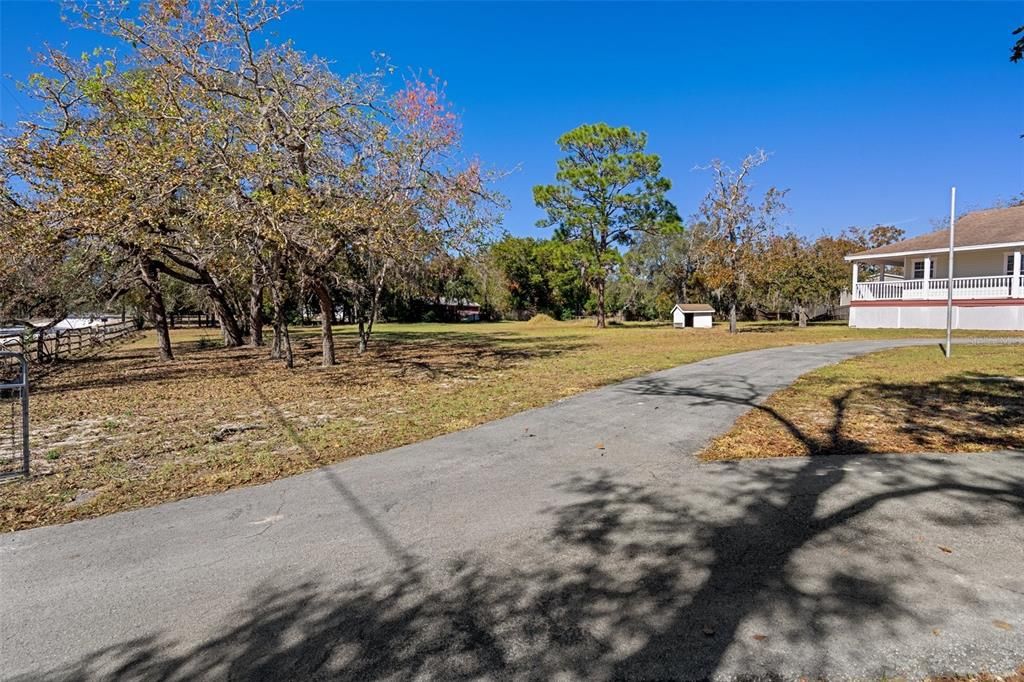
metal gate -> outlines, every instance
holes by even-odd
[[[0,350],[0,479],[16,476],[28,476],[30,463],[29,456],[29,406],[28,383],[28,364],[23,354]]]

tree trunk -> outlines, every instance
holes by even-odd
[[[280,359],[282,356],[282,333],[280,325],[275,320],[272,324],[272,343],[270,355],[272,359]]]
[[[286,368],[290,369],[294,368],[294,355],[292,345],[290,340],[290,336],[286,322],[282,321],[282,333]]]
[[[294,358],[287,323],[284,318],[283,305],[275,305],[274,338],[276,356],[273,357],[281,358],[283,353],[286,367],[290,369],[294,367]]]
[[[729,331],[731,335],[737,333],[737,316],[736,305],[735,301],[730,303],[729,318]]]
[[[332,327],[334,306],[330,291],[322,281],[316,281],[314,289],[319,305],[321,320],[322,352],[322,366],[327,367],[336,365],[335,348]]]
[[[358,351],[361,355],[366,351],[373,327],[377,319],[380,308],[379,304],[388,270],[388,265],[386,262],[381,268],[373,283],[374,292],[370,302],[368,315],[364,313],[357,298],[353,305],[353,314],[358,320],[359,340]]]
[[[601,278],[596,284],[596,286],[598,297],[598,311],[597,328],[606,328],[605,296],[605,292],[606,282],[605,278]]]
[[[38,331],[36,339],[36,362],[39,364],[43,364],[46,360],[48,356],[45,343],[45,331]]]
[[[221,327],[224,338],[224,345],[232,347],[236,347],[244,345],[244,336],[233,310],[232,310],[222,289],[215,285],[209,285],[206,289],[215,309],[215,314]]]
[[[167,313],[159,282],[158,272],[155,264],[148,258],[142,257],[140,268],[143,284],[147,292],[150,322],[154,327],[157,334],[161,360],[169,361],[174,359],[170,340]]]
[[[262,309],[263,297],[263,288],[256,283],[256,277],[254,273],[252,286],[250,290],[249,310],[250,330],[250,345],[253,347],[260,347],[264,345],[263,331],[264,321]]]
[[[370,314],[364,317],[359,315],[358,324],[358,333],[359,337],[358,350],[359,354],[365,353],[368,347],[368,343],[371,337],[374,324],[377,313],[376,308],[376,304],[371,306]]]
[[[806,308],[801,304],[798,308],[798,323],[799,327],[803,328],[807,327],[807,315]]]
[[[271,287],[274,311],[273,327],[274,331],[273,345],[270,356],[275,359],[281,358],[283,351],[286,367],[290,369],[294,367],[294,356],[287,325],[284,314],[283,298],[278,285],[274,283]]]

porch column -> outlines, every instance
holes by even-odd
[[[852,274],[851,301],[857,300],[857,288],[859,269],[859,263],[855,261],[852,264]]]
[[[1022,261],[1022,251],[1018,249],[1013,252],[1013,262],[1011,282],[1011,297],[1018,298],[1024,298],[1024,287],[1021,287]]]
[[[928,299],[928,294],[930,283],[931,261],[931,257],[927,255],[924,259],[924,269],[922,287],[922,296],[924,299]]]

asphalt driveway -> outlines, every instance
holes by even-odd
[[[743,412],[806,371],[865,352],[908,342],[857,342],[772,349],[720,357],[607,387],[477,428],[268,484],[73,524],[0,535],[0,672],[5,679],[384,678],[729,678],[740,676],[868,678],[1015,668],[1024,656],[1024,454],[832,457],[698,464],[693,454]]]

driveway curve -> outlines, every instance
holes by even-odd
[[[931,342],[906,340],[793,346],[723,356],[609,386],[479,427],[263,485],[65,525],[0,535],[0,674],[5,679],[196,679],[621,678],[726,679],[739,676],[857,678],[1014,669],[1024,657],[1024,454],[833,457],[699,464],[693,454],[747,410],[807,371],[877,349]]]

